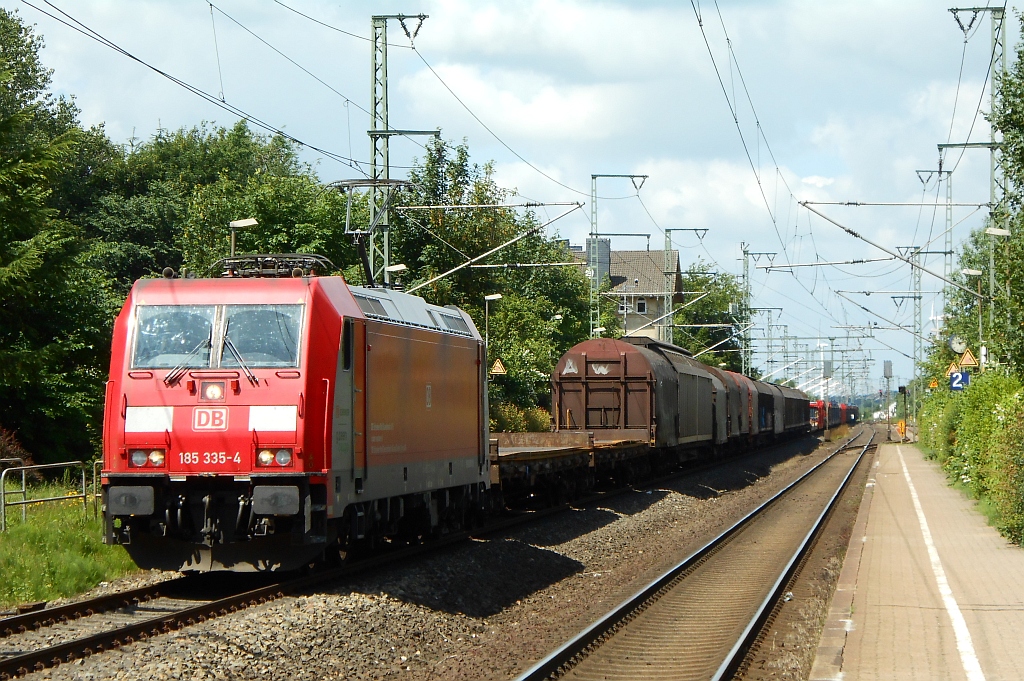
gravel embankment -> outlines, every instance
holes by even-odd
[[[63,679],[325,679],[508,679],[518,673],[651,580],[818,461],[823,454],[804,442],[725,464],[711,471],[691,474],[653,491],[626,493],[597,507],[567,512],[497,538],[475,541],[331,590],[284,599],[28,677]]]

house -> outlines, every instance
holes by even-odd
[[[645,336],[666,342],[673,342],[671,306],[683,302],[681,269],[678,250],[658,250],[620,251],[610,250],[609,255],[608,271],[612,289],[606,295],[614,296],[618,301],[618,311],[623,321],[623,335]]]
[[[612,250],[609,238],[598,238],[595,242],[588,238],[586,246],[570,246],[570,253],[581,261],[585,261],[601,282],[608,276],[612,289],[602,294],[618,300],[618,311],[623,323],[623,335],[645,336],[671,343],[673,336],[668,304],[682,304],[683,300],[681,269],[678,250]]]

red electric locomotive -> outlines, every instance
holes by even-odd
[[[105,542],[124,545],[135,562],[146,569],[258,571],[295,568],[342,551],[358,539],[406,534],[416,537],[459,525],[471,510],[485,504],[489,485],[486,380],[482,339],[469,315],[456,308],[430,305],[420,298],[392,290],[349,286],[342,278],[310,276],[323,264],[303,256],[258,257],[230,261],[221,279],[164,278],[137,281],[116,321],[105,411],[103,479]]]

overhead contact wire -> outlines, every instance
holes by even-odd
[[[41,0],[66,19],[53,14],[27,0],[21,0],[22,3],[81,34],[111,49],[136,62],[208,102],[273,134],[277,135],[298,145],[312,150],[340,163],[347,165],[366,175],[360,166],[368,163],[354,159],[306,142],[259,118],[191,84],[164,71],[129,52],[60,8],[49,0]]]

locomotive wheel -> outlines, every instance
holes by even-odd
[[[338,534],[334,541],[329,543],[324,552],[322,560],[327,568],[341,567],[352,557],[352,553],[353,544],[350,531],[351,523],[348,511],[343,516],[338,527]]]

